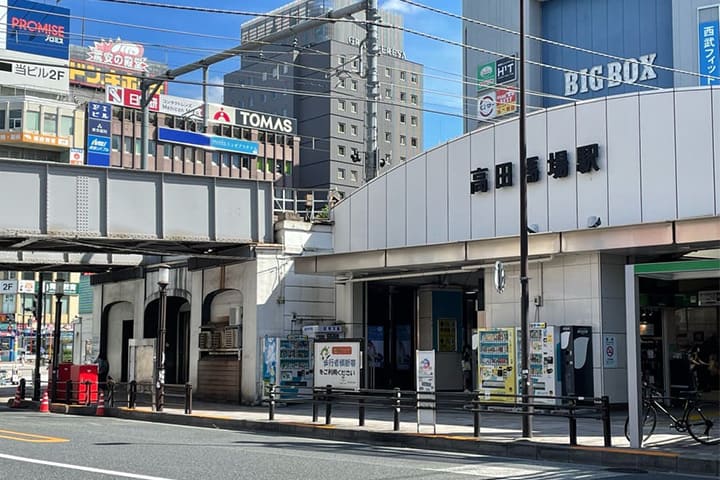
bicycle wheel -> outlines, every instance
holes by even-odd
[[[687,425],[689,433],[694,439],[700,443],[710,445],[720,444],[720,419],[719,408],[717,404],[703,403],[705,404],[696,404],[690,412],[687,419]]]
[[[656,409],[651,405],[645,404],[643,405],[642,424],[642,431],[643,441],[647,441],[653,433],[656,427],[657,415]],[[630,440],[628,431],[629,423],[629,416],[625,422],[624,432],[627,439]]]

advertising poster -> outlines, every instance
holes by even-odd
[[[453,352],[457,351],[457,324],[455,318],[438,318],[438,351],[443,352]]]
[[[331,341],[325,342],[315,341],[314,346],[314,370],[315,386],[325,386],[329,385],[337,389],[356,390],[360,389],[360,368],[361,364],[360,353],[360,341]]]
[[[478,101],[477,116],[478,120],[487,120],[495,118],[496,114],[496,91],[486,91],[478,96]]]
[[[265,385],[276,384],[278,383],[277,375],[278,339],[274,337],[265,337],[263,344],[263,368],[262,372],[263,382]]]
[[[397,331],[396,348],[396,366],[398,370],[410,370],[411,354],[411,330],[410,325],[398,325],[396,331]]]
[[[491,62],[478,66],[477,81],[478,79],[478,90],[493,86],[496,82],[496,62]]]
[[[515,90],[501,89],[496,90],[496,116],[498,117],[517,112],[518,107],[517,102],[517,93]]]
[[[416,378],[416,388],[418,392],[427,392],[425,393],[435,392],[435,354],[434,350],[429,350],[425,351],[421,350],[416,350],[416,363],[417,367]]]
[[[368,364],[369,368],[382,368],[384,365],[384,328],[381,326],[368,326],[368,344],[367,348]]]
[[[70,9],[23,0],[9,0],[7,4],[6,37],[6,49],[9,50],[47,57],[51,57],[67,61],[69,55],[70,33]]]

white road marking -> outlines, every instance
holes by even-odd
[[[0,454],[0,458],[15,461],[56,467],[68,469],[121,477],[142,480],[173,480],[168,478],[151,476],[111,470],[101,469],[76,465],[55,462],[37,459],[16,456],[4,454]]]

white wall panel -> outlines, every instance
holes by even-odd
[[[720,87],[712,87],[713,122],[714,142],[714,182],[715,204],[715,214],[720,215]]]
[[[351,224],[350,233],[350,251],[366,250],[368,245],[368,224],[373,221],[368,214],[368,188],[362,188],[355,192],[355,194],[350,198],[351,202],[350,209]]]
[[[370,249],[385,248],[386,244],[387,224],[387,204],[386,200],[387,190],[387,180],[386,175],[382,175],[368,185],[368,247]]]
[[[548,201],[547,197],[548,193],[547,160],[547,122],[546,111],[541,112],[527,117],[527,128],[526,132],[527,144],[527,158],[537,156],[538,158],[538,166],[540,173],[539,182],[527,183],[527,206],[528,224],[537,224],[541,232],[548,232]]]
[[[447,146],[443,145],[427,153],[427,193],[426,197],[427,205],[427,243],[448,242],[448,171]]]
[[[640,136],[638,95],[607,99],[607,138],[606,155],[608,182],[608,217],[606,225],[615,226],[637,223],[641,222],[640,158],[640,151],[639,140]]]
[[[587,173],[581,174],[576,170],[577,153],[575,149],[571,166],[577,181],[577,223],[580,229],[586,226],[588,217],[593,216],[600,217],[604,225],[608,225],[608,197],[606,117],[606,104],[604,99],[585,103],[581,103],[576,106],[576,142],[578,147],[594,144],[598,144],[599,153],[597,163],[599,170],[592,169]]]
[[[715,198],[714,191],[712,112],[711,90],[704,90],[675,91],[675,111],[676,155],[677,213],[679,218],[709,215],[713,215]]]
[[[407,233],[406,242],[407,245],[420,245],[425,244],[427,240],[426,231],[427,218],[426,201],[426,191],[427,187],[426,178],[426,169],[427,155],[423,154],[415,158],[407,164],[406,172],[407,180],[406,192],[407,206],[407,222],[406,229]]]
[[[467,240],[471,238],[470,233],[471,202],[470,185],[471,158],[470,151],[470,136],[463,136],[448,144],[448,197],[449,207],[447,212],[449,227],[449,241]]]
[[[333,245],[334,253],[346,252],[350,251],[350,224],[351,220],[350,213],[350,208],[351,198],[346,198],[345,200],[335,206],[333,210],[333,217],[334,221],[333,232]]]
[[[406,225],[407,221],[406,202],[406,174],[410,167],[415,162],[411,160],[401,167],[392,169],[385,175],[387,183],[387,247],[390,248],[404,246],[406,243]]]
[[[494,184],[492,180],[494,176],[495,132],[493,128],[489,128],[473,132],[470,138],[471,170],[478,168],[488,168],[489,189],[486,193],[478,192],[471,196],[471,233],[473,239],[495,237],[495,209]],[[470,187],[470,176],[468,171],[467,190],[468,194]]]
[[[658,94],[654,93],[640,95],[640,143],[641,167],[642,222],[650,222],[677,218],[676,202],[675,155],[674,103],[672,94],[667,92]]]
[[[575,107],[566,107],[547,111],[547,120],[548,154],[560,151],[568,151],[568,176],[564,178],[554,178],[546,175],[548,184],[549,230],[556,232],[577,229],[577,185],[574,164],[576,156]]]
[[[519,140],[518,123],[515,121],[498,124],[495,128],[495,165],[512,162],[512,179],[513,185],[501,188],[497,187],[497,177],[494,166],[491,170],[491,175],[495,200],[496,236],[502,236],[517,235],[519,231]]]

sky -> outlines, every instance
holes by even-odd
[[[130,5],[99,0],[35,0],[41,3],[56,4],[71,10],[71,44],[80,44],[83,37],[87,46],[95,40],[115,38],[142,43],[149,59],[168,63],[171,68],[187,64],[239,44],[240,24],[255,17],[228,13],[214,13],[192,12],[162,8]],[[425,64],[425,88],[424,103],[427,110],[452,113],[452,115],[424,112],[424,145],[425,150],[462,134],[462,52],[459,47],[405,33],[405,52],[409,60]],[[398,0],[379,0],[380,7],[403,13],[406,27],[458,42],[461,38],[461,21],[406,4]],[[211,2],[204,0],[147,0],[156,3],[192,6],[238,12],[267,12],[291,2],[289,0],[218,0]],[[232,59],[213,66],[209,71],[210,83],[222,84],[223,75],[237,69],[238,61]],[[172,83],[169,88],[169,94],[200,99],[201,89],[196,85]],[[420,3],[459,14],[461,10],[461,0],[418,0]],[[182,80],[201,82],[200,72],[183,76]],[[211,100],[221,101],[223,91],[219,88],[211,93]]]

